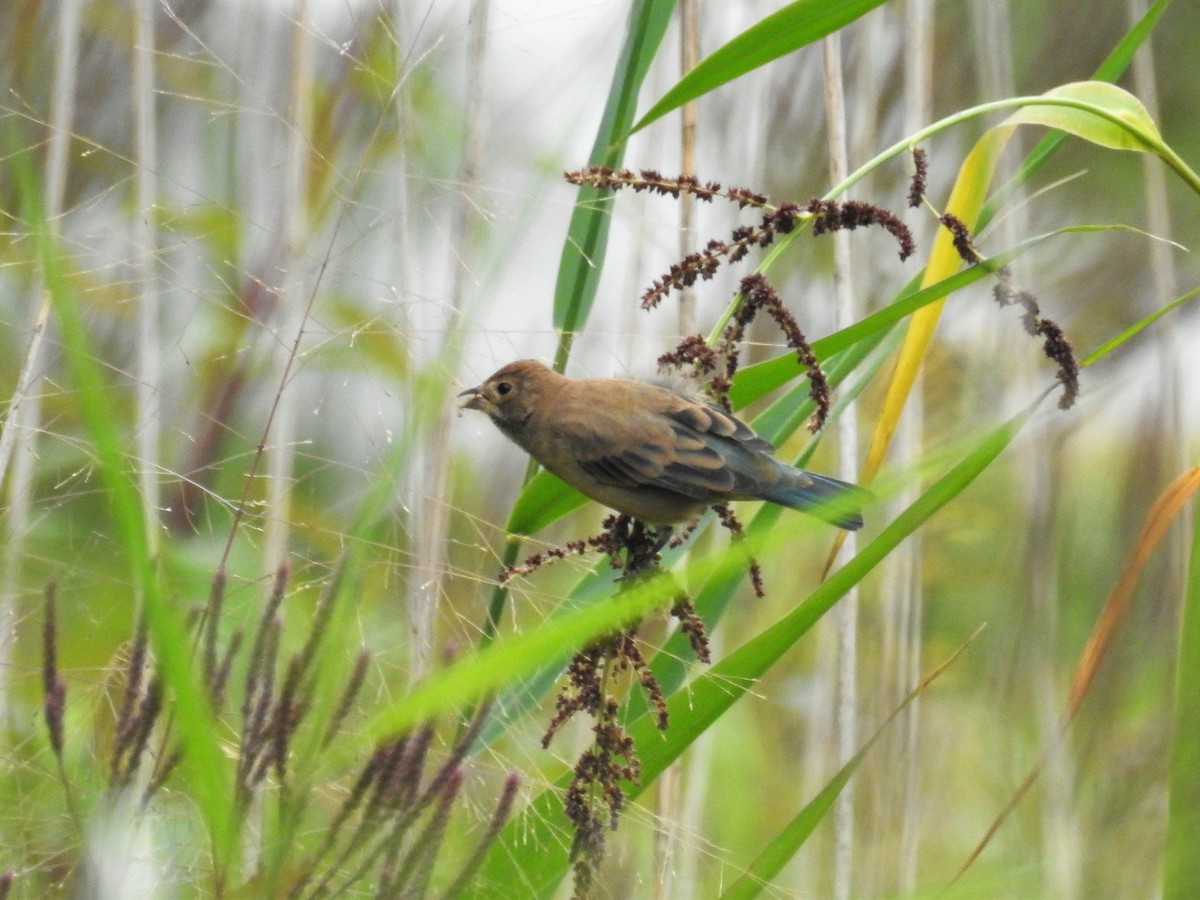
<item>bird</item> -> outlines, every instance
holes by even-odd
[[[598,503],[656,527],[694,520],[709,506],[736,500],[761,500],[809,512],[844,530],[856,530],[863,525],[861,508],[872,496],[859,486],[782,463],[772,455],[775,448],[738,418],[717,405],[664,386],[623,378],[574,379],[560,374],[537,360],[523,359],[505,365],[479,385],[459,393],[459,409],[485,412],[499,430],[554,475]]]

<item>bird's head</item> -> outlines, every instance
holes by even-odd
[[[519,360],[503,367],[479,385],[459,394],[460,408],[483,411],[504,431],[509,432],[521,428],[533,413],[544,396],[562,376],[535,360]]]

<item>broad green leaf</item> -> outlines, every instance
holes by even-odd
[[[772,14],[767,16],[701,61],[659,100],[650,109],[633,128],[635,132],[688,102],[736,79],[764,65],[829,35],[882,4],[886,0],[797,0]]]
[[[526,483],[511,512],[505,530],[512,535],[531,535],[588,502],[586,497],[546,470],[542,470]]]
[[[1007,118],[1005,125],[1037,124],[1057,129],[1107,148],[1152,152],[1162,142],[1156,126],[1140,101],[1126,91],[1110,83],[1095,81],[1088,81],[1064,85],[1046,92],[1045,99],[1069,102],[1073,105],[1029,104]]]
[[[1092,81],[1115,82],[1125,72],[1138,48],[1148,39],[1170,0],[1156,0],[1142,17],[1118,43],[1093,74]],[[1045,135],[1030,152],[1015,175],[989,199],[980,215],[979,228],[985,228],[992,220],[1005,201],[1040,169],[1066,137],[1066,133],[1055,131]]]

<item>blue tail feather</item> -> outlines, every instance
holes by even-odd
[[[765,499],[791,508],[808,512],[846,530],[857,530],[863,526],[862,506],[872,499],[872,495],[861,487],[826,476],[780,464],[781,468],[788,469],[788,477],[766,494]]]

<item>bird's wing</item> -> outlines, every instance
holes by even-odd
[[[668,414],[674,425],[701,436],[726,439],[749,450],[772,454],[775,448],[771,443],[757,435],[751,428],[738,418],[715,404],[685,401],[675,410]]]
[[[590,438],[579,450],[576,463],[585,474],[604,484],[628,489],[649,488],[667,490],[703,501],[745,493],[757,481],[753,457],[772,450],[770,443],[757,436],[747,425],[718,407],[680,398],[655,411],[639,411],[637,415],[601,415],[599,422],[593,417]]]

